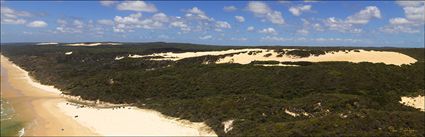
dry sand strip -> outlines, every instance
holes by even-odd
[[[1,63],[2,69],[7,69],[8,79],[11,86],[16,89],[19,94],[8,92],[9,96],[4,96],[11,101],[18,96],[26,96],[34,109],[31,113],[28,112],[22,115],[32,115],[34,120],[27,128],[25,135],[49,136],[64,135],[80,135],[100,135],[107,136],[126,135],[149,136],[217,136],[213,130],[205,124],[201,122],[197,123],[164,116],[158,112],[151,110],[129,107],[118,109],[85,107],[83,108],[72,105],[68,102],[60,95],[60,91],[52,86],[43,85],[35,81],[29,77],[27,72],[12,63],[5,57],[1,55]]]

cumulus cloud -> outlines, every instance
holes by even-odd
[[[355,14],[351,16],[347,17],[346,21],[348,22],[346,23],[359,24],[367,24],[371,19],[376,18],[381,18],[381,13],[378,7],[374,6],[367,6],[367,7]]]
[[[217,21],[216,24],[217,28],[219,28],[230,29],[231,27],[231,26],[228,22],[224,21]]]
[[[199,37],[199,39],[204,40],[211,39],[213,37],[210,35],[207,35]]]
[[[389,33],[417,33],[422,32],[419,30],[424,30],[425,16],[425,2],[421,1],[397,1],[397,4],[401,6],[402,7],[404,11],[405,17],[398,17],[389,19],[389,25],[380,28],[381,31]]]
[[[259,33],[270,34],[277,34],[276,30],[274,28],[268,27],[270,28],[266,28],[259,30]]]
[[[117,9],[120,10],[125,10],[141,12],[157,12],[155,5],[147,3],[143,1],[126,1],[117,5]]]
[[[173,28],[174,27],[179,28],[181,31],[186,32],[187,32],[191,30],[185,22],[181,21],[175,21],[170,24]]]
[[[295,16],[299,16],[304,12],[310,11],[312,6],[310,5],[304,5],[300,6],[293,6],[289,8],[289,11]]]
[[[8,7],[3,7],[3,6],[0,8],[1,12],[1,23],[4,24],[24,24],[26,23],[26,19],[23,18],[28,17],[32,16],[31,15],[29,12],[23,11],[18,11]]]
[[[168,22],[169,20],[168,16],[164,13],[157,13],[153,15],[152,18],[153,20],[163,22]]]
[[[405,18],[398,17],[396,18],[392,18],[389,20],[390,24],[397,25],[407,24],[410,23],[409,20],[408,20]]]
[[[234,6],[226,6],[222,9],[225,11],[230,12],[235,11],[238,9]]]
[[[115,26],[113,28],[114,32],[131,32],[136,30],[133,30],[137,28],[150,29],[158,29],[163,27],[164,22],[168,21],[167,16],[163,13],[154,14],[151,18],[149,18],[141,19],[142,15],[139,11],[139,13],[131,14],[128,16],[123,17],[121,16],[115,16],[114,21]]]
[[[38,28],[46,27],[48,24],[46,22],[39,20],[35,21],[34,21],[28,24],[27,23],[27,27]]]
[[[72,20],[70,24],[69,21],[61,19],[58,19],[57,22],[58,26],[55,30],[54,33],[82,33],[84,30],[84,23],[82,21],[78,20]]]
[[[338,19],[334,17],[327,18],[329,19],[324,20],[324,25],[328,27],[329,29],[330,30],[342,32],[347,33],[358,33],[362,32],[362,29],[356,28],[354,28],[353,24],[347,23],[346,21],[339,19]]]
[[[117,3],[117,1],[109,0],[101,0],[100,3],[102,6],[110,6],[116,3]]]
[[[245,18],[242,16],[235,16],[235,19],[239,22],[245,22]]]
[[[273,11],[266,3],[258,1],[252,1],[248,3],[247,7],[248,11],[253,12],[255,16],[266,19],[267,20],[274,24],[284,24],[285,22],[282,16],[281,12],[277,11]]]
[[[374,6],[368,6],[353,15],[347,17],[344,19],[340,19],[333,17],[328,18],[323,21],[324,26],[325,26],[330,30],[337,31],[345,33],[360,33],[364,31],[358,27],[358,25],[364,25],[370,22],[371,19],[377,18],[381,18],[381,13],[378,7]]]
[[[207,16],[204,11],[203,11],[197,7],[194,7],[188,10],[187,11],[186,17],[193,17],[199,19],[205,20],[209,20],[212,21],[213,19]]]

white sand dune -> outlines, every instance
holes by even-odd
[[[416,97],[401,97],[401,99],[400,103],[404,105],[416,108],[420,110],[421,111],[425,111],[425,104],[424,99],[425,101],[425,96],[422,96],[420,95]]]
[[[356,63],[363,62],[380,63],[391,64],[395,65],[410,64],[416,62],[416,59],[410,57],[401,53],[384,51],[371,51],[359,50],[359,52],[352,51],[348,52],[340,51],[332,53],[327,53],[324,55],[315,56],[311,56],[303,58],[298,58],[285,55],[281,57],[275,57],[279,54],[270,50],[268,51],[263,49],[261,53],[254,55],[248,55],[248,53],[244,53],[232,56],[233,57],[226,57],[216,62],[217,64],[224,63],[231,63],[248,64],[253,61],[289,61],[293,62],[302,61],[316,62],[339,61],[343,61]],[[265,57],[266,54],[272,54],[271,56]]]
[[[92,46],[107,45],[122,45],[122,43],[74,43],[72,44],[67,44],[64,46]]]
[[[289,61],[294,62],[301,61],[318,62],[339,61],[343,61],[356,63],[363,62],[380,63],[391,64],[396,65],[409,64],[416,62],[417,60],[413,58],[403,54],[397,52],[383,51],[373,51],[359,50],[356,52],[353,50],[349,51],[345,51],[329,52],[323,55],[315,56],[311,56],[302,58],[285,55],[281,57],[277,57],[278,53],[272,50],[268,49],[261,49],[258,48],[254,49],[234,49],[219,51],[192,52],[176,53],[169,52],[165,53],[156,53],[148,55],[130,55],[127,57],[132,58],[159,57],[162,58],[153,58],[150,60],[170,60],[175,61],[180,60],[186,58],[196,57],[208,55],[224,55],[226,54],[239,53],[232,56],[228,56],[220,59],[215,63],[219,64],[224,63],[229,63],[248,64],[254,61]],[[247,53],[251,51],[258,51],[259,53],[250,55]],[[263,65],[266,66],[287,66],[285,65]],[[282,49],[285,51],[290,51],[295,49]],[[272,54],[269,56],[264,56],[267,54]]]
[[[171,52],[161,53],[156,53],[148,55],[130,55],[127,57],[132,58],[138,58],[149,57],[153,57],[160,56],[164,58],[151,59],[154,60],[171,60],[175,61],[180,60],[186,58],[196,57],[210,55],[215,55],[213,56],[220,55],[229,54],[234,53],[245,52],[263,50],[261,49],[229,49],[231,50],[215,51],[211,51],[193,52],[175,53]]]
[[[139,135],[148,136],[217,136],[210,128],[203,123],[195,123],[184,120],[179,121],[175,119],[169,118],[155,111],[144,109],[139,109],[134,107],[116,108],[115,109],[109,108],[98,108],[80,107],[72,105],[68,105],[64,102],[58,104],[58,107],[62,109],[64,113],[72,117],[79,116],[74,119],[80,123],[92,129],[99,134],[107,136],[141,136]]]
[[[45,43],[39,43],[35,45],[55,45],[59,43],[51,42],[47,42]]]

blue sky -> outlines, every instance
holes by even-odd
[[[360,2],[348,1],[240,1],[122,1],[1,1],[1,42],[83,42],[106,41],[131,42],[148,42],[157,41],[228,45],[276,45],[299,46],[373,46],[424,47],[424,8],[425,2],[405,1],[366,1]]]

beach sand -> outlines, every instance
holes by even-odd
[[[20,117],[28,123],[25,127],[25,135],[46,136],[56,135],[77,136],[102,135],[106,136],[121,135],[158,136],[217,136],[214,131],[205,124],[201,122],[196,123],[185,120],[180,120],[162,115],[161,113],[151,110],[135,108],[136,107],[127,107],[119,109],[86,107],[81,108],[80,105],[72,105],[62,96],[60,91],[52,86],[43,85],[35,81],[29,77],[27,72],[12,63],[5,57],[1,55],[1,63],[2,71],[6,69],[6,75],[2,75],[2,96],[7,99],[16,110]]]
[[[49,90],[42,89],[43,86],[35,86],[29,82],[29,78],[26,72],[24,72],[15,66],[3,56],[1,56],[1,66],[4,75],[1,76],[1,88],[2,98],[6,98],[14,108],[17,119],[24,122],[25,134],[27,136],[52,136],[50,135],[65,136],[97,135],[96,133],[81,125],[67,115],[60,113],[62,111],[55,105],[66,100],[62,98],[57,94]]]

